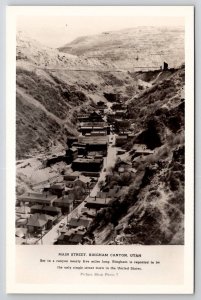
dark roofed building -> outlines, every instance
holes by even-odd
[[[28,220],[26,225],[29,232],[40,231],[44,230],[49,229],[51,228],[53,223],[54,217],[44,214],[40,214],[36,213],[36,214],[31,215],[29,219]]]
[[[31,213],[33,214],[37,213],[51,215],[49,216],[57,217],[61,215],[61,209],[56,207],[51,206],[35,205],[30,208],[31,209]]]
[[[64,195],[65,189],[65,185],[62,183],[56,183],[58,184],[54,184],[50,186],[49,191],[50,193],[57,196],[58,197],[62,197],[60,196]]]
[[[58,198],[56,199],[53,204],[54,207],[58,207],[61,208],[63,214],[64,213],[69,213],[73,210],[73,206],[74,200],[68,196],[64,196],[60,198]]]
[[[69,227],[72,228],[76,228],[82,226],[85,228],[88,228],[89,224],[90,226],[91,221],[90,219],[80,218],[71,218],[70,222],[69,223]]]
[[[73,144],[74,143],[78,141],[78,138],[76,137],[68,137],[67,140],[67,144],[69,148],[71,148]]]
[[[107,154],[108,142],[108,137],[106,136],[83,136],[79,137],[79,142],[83,143],[87,146],[86,147],[87,152],[96,151],[103,151],[105,156]]]
[[[83,238],[84,233],[83,232],[81,233],[76,233],[71,235],[69,239],[69,245],[77,245],[81,243]]]
[[[29,192],[17,197],[17,201],[22,202],[27,202],[31,204],[39,204],[48,205],[52,205],[53,201],[58,197],[55,195],[50,195],[46,193],[39,193]]]
[[[77,148],[73,146],[73,147],[66,150],[66,163],[69,164],[75,159],[77,158],[78,154],[78,150]]]
[[[79,158],[74,161],[73,160],[72,167],[73,171],[78,171],[95,172],[100,172],[103,166],[103,159],[85,158]]]
[[[107,207],[111,202],[112,201],[111,198],[106,198],[108,197],[103,198],[97,197],[89,197],[87,200],[86,204],[84,205],[88,208],[101,209],[99,208]]]
[[[86,231],[87,230],[72,229],[62,232],[62,233],[57,240],[58,241],[54,244],[61,245],[76,245],[81,243],[84,235]]]
[[[115,143],[117,147],[119,147],[123,145],[127,142],[128,139],[126,135],[120,135],[122,136],[117,136],[116,139]]]

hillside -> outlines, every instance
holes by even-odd
[[[129,118],[134,118],[135,124],[133,130],[134,136],[132,140],[123,147],[130,153],[125,158],[127,162],[132,164],[133,171],[121,174],[118,170],[118,160],[108,176],[106,183],[103,189],[109,189],[115,186],[121,186],[121,192],[109,207],[99,211],[90,228],[89,233],[89,237],[97,244],[144,244],[148,245],[173,244],[184,244],[184,126],[184,94],[185,72],[184,65],[177,70],[159,73],[159,77],[155,82],[152,87],[148,88],[132,100],[129,101]],[[154,151],[152,154],[145,156],[136,156],[134,149],[135,143],[141,143],[146,144],[148,148]],[[146,74],[139,73],[134,76],[149,77],[154,74]]]
[[[164,61],[168,62],[170,67],[179,67],[184,60],[184,32],[183,28],[149,27],[144,26],[114,31],[104,32],[98,35],[86,36],[80,37],[58,49],[63,53],[67,53],[77,55],[83,58],[96,58],[103,63],[109,63],[121,69],[132,70],[139,70],[153,68],[158,68],[162,65]]]
[[[46,47],[24,35],[20,32],[17,36],[16,71],[16,90],[17,112],[16,120],[17,126],[17,148],[16,155],[18,160],[41,152],[51,151],[51,146],[53,143],[61,147],[65,145],[65,141],[68,134],[73,135],[78,134],[75,128],[76,114],[80,111],[86,111],[93,107],[94,103],[101,99],[105,100],[104,93],[117,93],[121,91],[122,95],[128,96],[129,87],[132,86],[133,78],[125,72],[108,72],[112,65],[102,64],[98,59],[87,59],[68,54],[61,54],[58,50]]]
[[[111,127],[114,144],[108,143],[108,147],[115,157],[107,158],[115,163],[101,171],[103,180],[100,193],[110,191],[118,187],[118,193],[112,196],[112,201],[107,207],[99,209],[86,234],[89,241],[95,244],[142,244],[151,245],[184,244],[184,117],[185,97],[184,93],[185,81],[184,48],[183,46],[184,32],[180,29],[138,27],[114,32],[105,32],[100,35],[82,37],[59,49],[48,48],[20,33],[17,35],[16,72],[16,119],[17,141],[16,146],[17,166],[17,193],[21,194],[32,189],[33,185],[41,181],[46,181],[72,168],[63,162],[47,167],[45,163],[47,156],[60,153],[66,149],[66,139],[69,135],[78,136],[77,125],[77,114],[95,110],[97,101],[102,100],[108,104],[109,109],[112,105],[111,100],[120,101],[127,107],[121,121],[128,120],[131,131],[128,139],[119,150],[115,143],[116,137],[120,137],[120,133],[115,131],[115,125],[109,119],[114,111],[108,109],[102,115]],[[149,155],[136,155],[136,144],[146,144]],[[165,60],[171,68],[166,70],[159,68]],[[126,166],[122,173],[121,158]],[[125,154],[117,154],[120,149]]]

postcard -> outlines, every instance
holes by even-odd
[[[7,293],[45,293],[58,294],[62,293],[129,294],[193,294],[194,288],[194,6],[37,6],[7,6],[6,48],[7,58],[6,90],[7,158],[6,214],[7,222],[6,240],[7,256]]]

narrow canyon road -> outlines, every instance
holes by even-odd
[[[71,219],[71,218],[80,216],[82,208],[85,206],[85,203],[89,197],[89,195],[88,195],[82,203],[75,208],[72,212],[65,216],[49,231],[41,238],[37,241],[37,244],[42,244],[53,245],[58,238],[60,234],[62,224],[66,225]],[[109,142],[107,155],[104,159],[104,165],[100,173],[100,175],[96,184],[93,188],[90,194],[93,197],[97,195],[98,191],[100,191],[99,184],[99,182],[101,182],[105,180],[107,172],[111,167],[113,167],[116,161],[116,155],[117,151],[115,145],[115,135],[111,134],[107,137],[109,137]]]

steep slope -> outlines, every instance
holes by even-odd
[[[184,29],[179,27],[165,28],[167,27],[150,27],[143,26],[139,27],[131,28],[118,31],[104,32],[102,34],[89,36],[85,36],[78,38],[70,43],[58,49],[63,52],[77,55],[81,57],[90,58],[97,58],[102,62],[111,63],[117,67],[117,68],[130,70],[137,69],[135,70],[141,69],[158,68],[162,65],[164,61],[168,62],[170,67],[178,67],[184,60]]]
[[[131,76],[125,72],[108,72],[112,65],[102,64],[98,59],[82,59],[74,55],[66,54],[61,54],[58,50],[45,47],[20,33],[17,36],[17,49],[16,58],[17,62],[16,75],[17,127],[17,159],[21,159],[28,155],[32,155],[44,151],[51,150],[51,146],[53,142],[59,145],[65,145],[65,140],[67,135],[77,135],[75,124],[76,120],[76,114],[80,111],[86,111],[93,108],[94,103],[101,99],[105,99],[103,94],[112,92],[117,93],[121,90],[122,95],[127,95],[127,87],[132,85],[133,80]]]
[[[105,188],[110,188],[116,185],[120,185],[123,192],[109,207],[98,212],[97,216],[93,222],[89,231],[89,237],[99,244],[144,244],[148,245],[169,244],[184,244],[184,135],[184,98],[183,91],[185,79],[185,70],[183,65],[180,69],[176,70],[171,74],[168,72],[163,72],[163,80],[157,79],[152,87],[147,89],[134,99],[130,101],[129,117],[132,117],[135,121],[135,125],[133,129],[134,137],[125,147],[129,152],[128,162],[132,162],[134,172],[122,174],[118,172],[118,162],[112,171],[112,176],[108,176]],[[154,150],[153,154],[145,156],[136,156],[134,149],[135,143],[145,143],[147,147]]]

